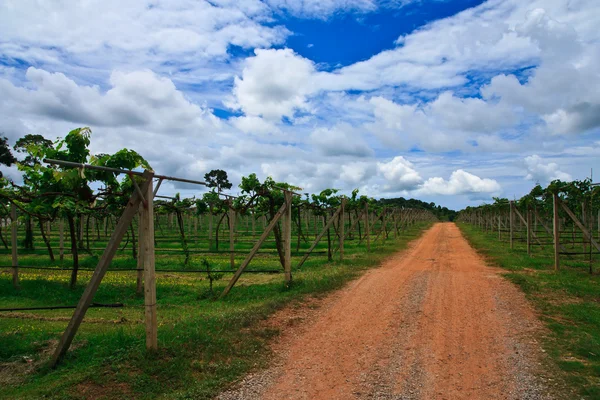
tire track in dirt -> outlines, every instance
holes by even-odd
[[[371,271],[323,301],[319,310],[307,317],[303,326],[287,329],[274,349],[278,356],[275,365],[267,370],[250,375],[235,388],[220,395],[219,399],[467,399],[554,399],[537,376],[541,373],[539,365],[542,354],[532,334],[542,328],[520,290],[499,276],[498,270],[487,267],[482,259],[468,244],[454,223],[437,223],[407,249],[387,259],[380,268]]]

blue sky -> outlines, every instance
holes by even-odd
[[[596,28],[600,15],[600,4],[593,0],[497,0],[483,1],[401,0],[217,0],[209,1],[108,0],[66,4],[58,1],[0,0],[0,130],[13,142],[25,133],[40,133],[51,139],[61,136],[77,126],[91,126],[93,152],[113,152],[125,146],[139,151],[158,172],[195,178],[216,167],[227,170],[234,184],[251,172],[283,180],[315,193],[330,186],[348,193],[355,188],[374,197],[412,196],[455,208],[479,204],[496,196],[521,197],[537,182],[545,184],[554,179],[584,179],[592,167],[600,173],[600,34]],[[162,190],[194,196],[196,187],[167,186]]]

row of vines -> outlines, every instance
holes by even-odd
[[[545,188],[538,184],[528,194],[517,200],[510,200],[503,198],[494,198],[494,204],[485,204],[478,207],[468,207],[459,214],[457,220],[475,226],[488,233],[497,232],[498,240],[506,242],[512,250],[519,246],[531,256],[553,258],[555,270],[561,267],[561,260],[570,265],[586,264],[590,274],[594,272],[594,264],[600,252],[600,186],[589,179],[569,182],[553,181]]]

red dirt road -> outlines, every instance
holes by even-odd
[[[370,271],[340,291],[324,300],[320,308],[306,319],[302,325],[286,329],[275,350],[280,360],[276,366],[248,377],[236,388],[221,395],[221,399],[539,399],[552,398],[538,378],[541,351],[531,334],[541,327],[520,291],[500,276],[497,270],[488,267],[462,236],[458,228],[452,223],[438,223],[430,229],[407,250],[388,259],[380,268]]]

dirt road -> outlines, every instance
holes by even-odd
[[[234,389],[221,395],[221,399],[510,399],[552,399],[538,376],[542,354],[531,333],[540,328],[539,323],[519,290],[500,276],[498,271],[488,267],[462,236],[458,228],[452,223],[437,223],[407,250],[388,259],[382,267],[371,271],[342,290],[323,301],[318,311],[306,316],[302,323],[286,330],[275,349],[279,362],[272,368],[249,376]],[[284,312],[279,318],[299,319]]]

